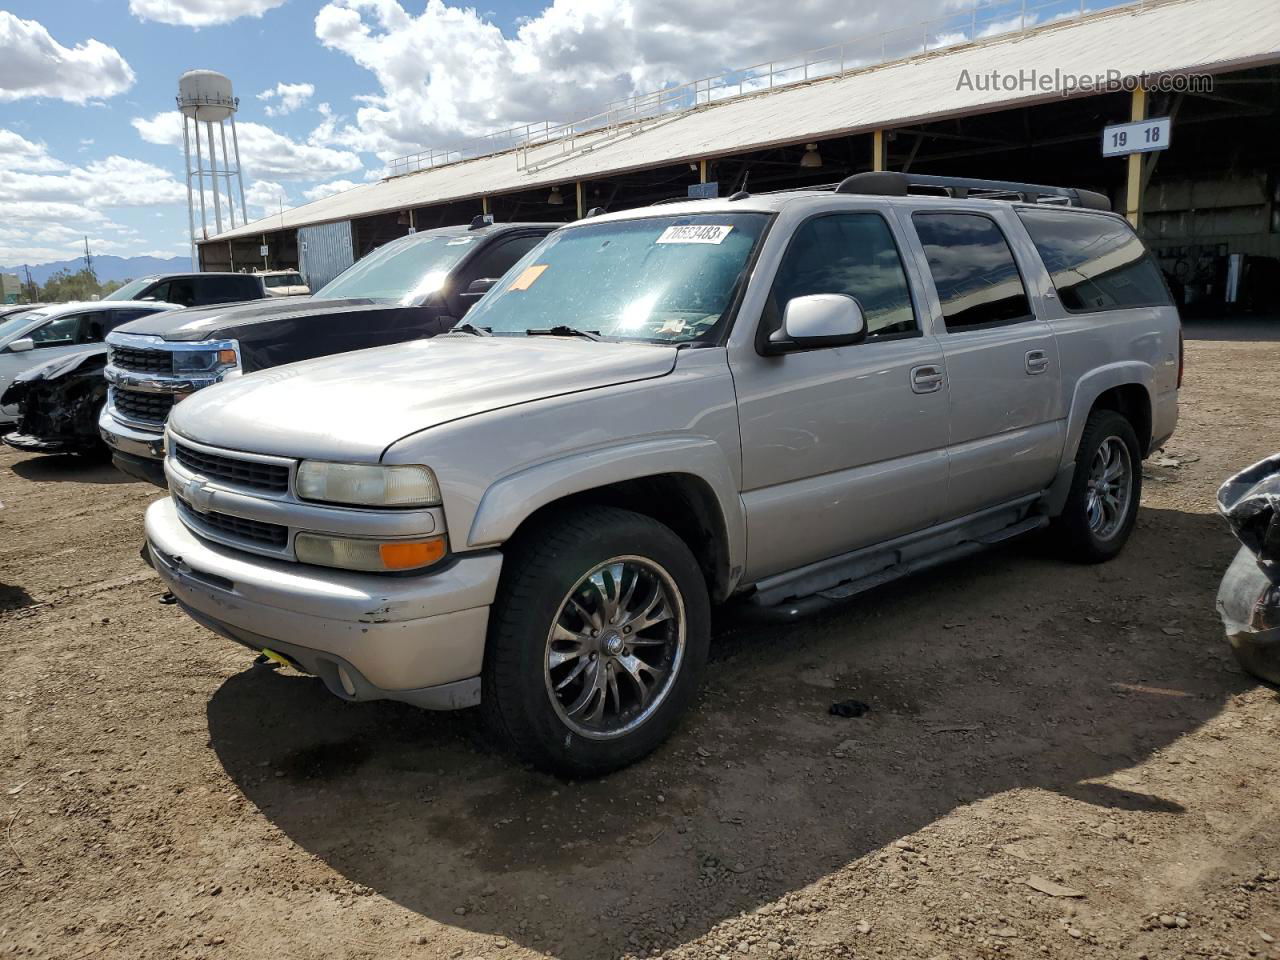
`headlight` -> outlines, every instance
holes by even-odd
[[[204,373],[224,371],[238,367],[238,355],[233,347],[221,344],[209,349],[187,350],[178,350],[173,352],[173,369],[175,373]]]
[[[303,461],[298,468],[296,478],[297,495],[302,499],[330,503],[390,507],[434,506],[440,503],[439,487],[431,470],[422,465],[377,465],[333,463],[318,461]]]
[[[435,536],[412,541],[397,540],[385,541],[336,537],[309,533],[297,533],[294,542],[295,554],[300,562],[345,569],[375,572],[402,571],[425,568],[441,560],[448,553],[446,536]]]

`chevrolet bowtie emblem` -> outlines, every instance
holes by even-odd
[[[209,512],[212,501],[213,491],[205,483],[204,478],[196,477],[185,482],[183,490],[183,497],[196,512],[203,514]]]

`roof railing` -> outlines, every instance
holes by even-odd
[[[811,50],[791,57],[771,60],[610,102],[599,114],[563,123],[545,121],[506,129],[477,138],[459,147],[428,150],[391,161],[388,168],[389,177],[515,149],[518,170],[536,170],[597,148],[648,126],[722,101],[822,79],[837,77],[887,63],[998,37],[1014,35],[1051,24],[1069,22],[1109,10],[1156,5],[1170,0],[980,0],[968,7],[937,18]],[[537,149],[552,144],[560,146],[555,152]]]

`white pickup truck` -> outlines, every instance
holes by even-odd
[[[1179,319],[1159,271],[1130,227],[1096,194],[1053,187],[875,173],[854,176],[833,189],[684,202],[583,219],[550,235],[505,276],[454,331],[434,339],[283,366],[201,391],[176,407],[168,422],[166,472],[171,495],[147,510],[149,555],[185,611],[215,632],[317,674],[339,698],[389,698],[440,709],[482,704],[500,734],[532,763],[569,775],[593,775],[636,760],[662,742],[697,692],[708,653],[712,604],[735,598],[766,606],[836,599],[1045,526],[1073,559],[1094,563],[1115,556],[1129,536],[1139,506],[1142,459],[1174,431],[1182,357]]]

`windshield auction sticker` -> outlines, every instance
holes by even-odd
[[[658,244],[721,244],[734,227],[729,225],[690,224],[670,226],[654,241]]]
[[[528,267],[511,283],[509,289],[515,291],[521,291],[529,289],[533,284],[548,268],[550,264],[536,264]]]

